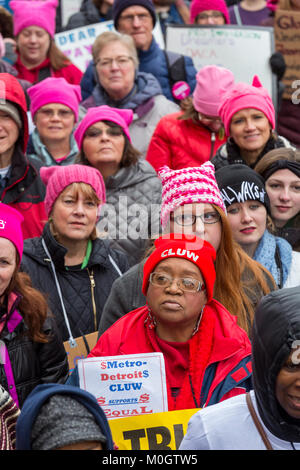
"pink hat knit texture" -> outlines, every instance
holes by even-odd
[[[102,204],[105,203],[106,197],[105,185],[101,173],[95,168],[89,166],[78,164],[64,166],[42,167],[40,169],[40,175],[42,180],[46,186],[46,195],[44,200],[44,204],[48,217],[57,198],[66,187],[75,182],[82,182],[91,186],[94,190]]]
[[[12,0],[9,5],[13,12],[14,34],[16,36],[25,28],[32,26],[37,26],[46,30],[53,39],[56,27],[56,9],[58,5],[58,0],[45,0],[41,1],[35,0]]]
[[[19,255],[19,258],[21,262],[23,251],[23,235],[21,226],[24,219],[20,212],[13,208],[3,203],[0,203],[0,238],[4,238],[10,240],[14,244]]]
[[[193,24],[197,15],[202,12],[208,10],[212,10],[219,11],[224,15],[225,21],[226,24],[230,24],[230,19],[228,9],[226,4],[224,0],[193,0],[190,6],[190,20],[191,24]]]
[[[29,88],[27,92],[30,98],[30,110],[33,119],[36,113],[41,107],[51,103],[57,103],[62,104],[70,108],[74,113],[76,122],[78,119],[79,104],[81,101],[81,89],[79,85],[74,85],[70,84],[63,78],[49,77]]]
[[[161,224],[164,229],[168,222],[170,214],[180,206],[187,204],[200,203],[205,203],[214,204],[221,208],[226,214],[226,209],[218,186],[215,177],[215,172],[214,165],[210,162],[206,162],[199,167],[190,167],[172,171],[169,167],[165,166],[159,170],[158,174],[162,182]]]
[[[133,111],[128,109],[121,109],[115,108],[105,105],[97,107],[91,108],[88,109],[87,113],[78,126],[74,133],[74,136],[77,143],[79,149],[81,149],[83,140],[85,133],[89,127],[98,122],[106,120],[113,122],[119,125],[123,130],[125,134],[131,143],[129,128],[133,118]]]
[[[218,113],[224,124],[225,131],[227,136],[230,136],[230,126],[233,115],[242,109],[253,108],[258,110],[265,114],[274,130],[275,126],[275,109],[271,98],[268,92],[261,84],[257,76],[254,76],[252,85],[244,83],[237,83],[226,93],[224,95],[220,105]]]
[[[209,65],[204,67],[196,74],[196,86],[193,95],[193,104],[196,110],[208,116],[218,116],[218,111],[222,97],[234,84],[234,76],[232,72],[226,68],[213,65]]]

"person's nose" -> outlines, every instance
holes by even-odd
[[[252,217],[251,213],[248,208],[243,208],[241,212],[241,219],[242,223],[246,224],[252,221]]]
[[[205,230],[205,225],[203,222],[200,217],[197,217],[194,225],[193,226],[193,232],[198,236],[201,238],[204,238]]]
[[[251,119],[246,119],[245,124],[246,124],[245,127],[246,131],[250,132],[256,129],[256,126],[254,121],[250,118]]]
[[[166,289],[169,293],[174,294],[182,293],[182,290],[179,288],[177,279],[173,278],[171,282],[166,288]]]
[[[279,198],[281,201],[285,201],[286,202],[290,200],[290,192],[288,187],[283,187],[280,192],[279,194]]]
[[[74,214],[78,215],[76,216],[80,216],[84,215],[85,211],[85,207],[83,201],[78,200],[75,206],[74,207]]]

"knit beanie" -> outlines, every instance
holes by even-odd
[[[177,234],[172,233],[167,235],[162,236],[155,240],[155,248],[146,261],[143,270],[143,276],[142,293],[146,296],[148,288],[149,279],[150,275],[158,264],[163,260],[174,257],[188,260],[196,265],[199,269],[203,277],[206,289],[207,299],[209,303],[212,299],[215,280],[216,276],[214,263],[216,258],[216,254],[215,250],[210,243],[193,235]]]
[[[21,130],[23,125],[21,116],[19,110],[15,104],[11,102],[7,101],[4,103],[3,104],[0,100],[0,111],[2,111],[9,115],[15,122],[20,130],[20,128]],[[1,76],[0,78],[1,80]]]
[[[224,203],[227,207],[234,203],[242,203],[249,200],[257,201],[263,204],[266,208],[268,213],[270,213],[270,203],[269,198],[266,192],[263,178],[255,171],[246,165],[242,164],[231,164],[223,167],[216,171],[216,179],[222,195]]]
[[[190,9],[190,20],[191,24],[193,24],[198,14],[204,11],[208,10],[212,10],[219,11],[224,15],[225,21],[226,24],[230,24],[230,19],[228,9],[226,4],[224,0],[194,0],[191,2]]]
[[[121,109],[115,108],[105,105],[102,106],[95,107],[93,108],[89,108],[86,114],[77,127],[74,133],[74,136],[77,143],[79,149],[81,149],[85,133],[89,127],[96,123],[104,120],[113,122],[117,124],[122,127],[123,131],[128,138],[131,143],[129,128],[133,118],[133,111],[128,109]]]
[[[100,172],[95,168],[86,165],[76,164],[64,166],[40,167],[40,175],[42,180],[46,186],[46,195],[44,201],[45,209],[48,217],[57,198],[66,187],[75,182],[82,182],[91,186],[94,190],[102,204],[105,203],[106,196],[104,180]]]
[[[105,443],[106,439],[94,417],[90,411],[82,404],[73,397],[58,394],[52,396],[41,408],[32,428],[31,439],[32,450],[52,450],[64,446],[84,441],[95,441]]]
[[[37,26],[42,28],[47,31],[52,38],[54,37],[56,26],[56,9],[58,5],[58,0],[43,0],[41,1],[37,0],[33,1],[23,0],[11,0],[9,6],[13,12],[14,34],[16,36],[25,28],[32,26]]]
[[[210,162],[206,162],[199,167],[190,167],[177,170],[173,170],[166,166],[162,167],[159,171],[158,174],[162,182],[162,191],[161,220],[162,228],[165,228],[169,220],[170,213],[175,211],[178,207],[186,204],[203,203],[215,204],[219,207],[226,213],[225,205],[221,196],[220,191],[215,178],[215,170],[214,165]]]
[[[200,69],[196,76],[196,86],[193,95],[193,105],[196,110],[208,116],[219,116],[218,111],[222,97],[234,84],[234,77],[233,73],[225,68],[213,65],[208,65]]]
[[[114,0],[113,5],[113,14],[114,26],[117,31],[118,29],[118,21],[119,17],[123,11],[124,10],[129,7],[134,6],[140,6],[146,8],[150,13],[152,17],[153,23],[153,29],[156,23],[156,14],[154,5],[152,0]]]
[[[19,260],[21,261],[23,252],[23,235],[21,226],[24,219],[20,212],[4,203],[0,203],[0,238],[5,238],[11,241],[15,246],[19,256]]]
[[[79,104],[81,101],[81,89],[79,85],[73,85],[69,83],[63,78],[50,77],[30,87],[27,91],[30,98],[30,110],[33,119],[37,111],[43,106],[52,103],[57,103],[62,104],[70,108],[74,113],[76,122],[78,119]]]
[[[261,84],[257,76],[254,76],[252,86],[245,83],[236,83],[228,92],[224,94],[219,107],[218,114],[221,118],[224,124],[226,135],[230,136],[230,128],[231,120],[234,114],[243,109],[249,108],[253,108],[263,112],[270,122],[272,129],[275,129],[275,109],[271,98],[268,92]]]

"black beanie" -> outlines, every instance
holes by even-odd
[[[269,198],[266,192],[263,178],[254,170],[248,166],[243,164],[231,164],[223,167],[216,171],[215,176],[226,208],[234,203],[242,203],[248,200],[253,200],[262,203],[266,208],[268,213],[270,213],[270,203]]]
[[[113,5],[113,14],[114,26],[117,31],[117,29],[118,21],[119,17],[123,10],[129,7],[134,6],[140,6],[146,8],[150,13],[152,17],[153,21],[153,29],[156,23],[156,14],[154,5],[152,1],[153,0],[114,0]]]

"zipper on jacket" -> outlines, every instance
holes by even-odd
[[[211,135],[211,149],[210,156],[209,160],[211,160],[214,155],[214,149],[216,138],[215,132],[212,132]]]
[[[95,289],[95,282],[93,272],[92,270],[90,274],[88,267],[87,270],[89,277],[91,286],[92,302],[93,310],[94,322],[94,326],[95,332],[97,329],[97,315],[95,299],[94,291]]]

